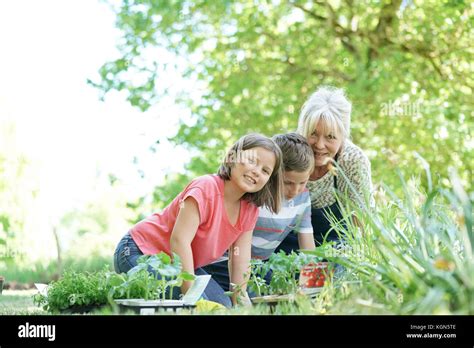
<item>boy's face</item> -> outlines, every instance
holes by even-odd
[[[293,198],[304,191],[307,182],[311,173],[309,170],[305,172],[289,171],[284,171],[283,175],[284,185],[284,192],[285,198],[289,200]]]

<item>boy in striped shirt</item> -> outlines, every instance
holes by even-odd
[[[278,214],[273,214],[267,209],[263,207],[259,209],[259,216],[253,233],[252,242],[252,258],[267,260],[289,233],[298,233],[299,249],[315,249],[313,230],[311,223],[311,203],[308,189],[306,189],[306,184],[313,170],[314,164],[314,156],[312,150],[303,136],[293,133],[277,135],[272,138],[279,146],[282,151],[284,168],[284,192],[285,198],[282,205],[282,208]]]
[[[306,184],[314,168],[314,156],[311,148],[303,136],[295,133],[275,135],[272,139],[278,144],[283,154],[284,176],[284,199],[279,214],[273,214],[265,207],[259,208],[259,216],[252,236],[252,258],[267,260],[289,233],[298,233],[299,249],[310,250],[316,248],[313,236],[313,229],[311,223],[311,205],[309,192],[306,188]],[[227,266],[227,254],[218,261],[203,268],[208,273],[227,291],[229,282],[229,276]]]

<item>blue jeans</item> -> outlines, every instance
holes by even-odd
[[[211,274],[212,278],[216,280],[220,287],[224,289],[225,291],[229,291],[229,286],[230,282],[228,268],[228,261],[221,261],[219,262],[210,264],[203,267],[203,270],[209,274]]]
[[[144,254],[143,253],[136,244],[128,232],[117,245],[114,255],[114,268],[117,273],[125,273],[138,264],[137,259]],[[228,308],[232,306],[231,301],[229,296],[225,295],[224,291],[215,280],[211,278],[202,296],[203,299],[219,303]],[[173,290],[172,299],[179,299],[181,294],[180,288],[176,287]],[[201,268],[195,269],[195,275],[206,275],[208,274]],[[153,269],[149,268],[149,272],[161,279],[161,275],[157,274]]]

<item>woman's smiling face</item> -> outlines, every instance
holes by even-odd
[[[307,140],[313,151],[314,155],[315,163],[315,167],[321,167],[327,165],[330,159],[333,159],[341,148],[343,141],[342,132],[338,131],[331,131],[330,127],[328,127],[320,120],[313,131],[309,136]]]

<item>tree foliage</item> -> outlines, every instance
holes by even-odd
[[[222,151],[240,136],[249,132],[260,132],[268,135],[295,130],[301,105],[318,86],[327,84],[345,88],[353,104],[351,136],[354,142],[365,150],[371,159],[374,181],[392,184],[397,181],[393,168],[400,168],[404,174],[419,173],[420,163],[414,155],[414,150],[425,158],[438,178],[446,177],[447,166],[455,166],[466,182],[473,167],[469,157],[473,147],[470,131],[473,125],[472,94],[474,87],[472,53],[473,28],[472,5],[462,0],[392,1],[373,1],[227,0],[209,1],[162,0],[158,1],[125,0],[119,5],[111,1],[117,15],[117,26],[124,35],[120,45],[121,57],[102,66],[100,81],[92,83],[105,94],[113,89],[127,91],[130,103],[145,111],[166,92],[166,86],[161,85],[160,75],[167,69],[153,53],[156,48],[164,48],[188,60],[184,75],[202,82],[205,86],[200,101],[186,94],[176,101],[189,106],[193,116],[192,122],[182,120],[179,132],[172,139],[177,144],[183,144],[199,153],[187,166],[188,172],[175,181],[171,191],[168,184],[156,189],[155,200],[167,203],[190,177],[216,171]]]
[[[25,235],[24,228],[31,213],[35,206],[35,199],[39,191],[39,180],[35,175],[38,171],[38,164],[32,159],[27,157],[25,153],[17,147],[18,140],[16,134],[16,127],[15,122],[7,119],[0,124],[0,234],[0,266],[4,266],[4,263],[9,263],[15,259],[18,260],[22,259],[26,256],[23,250],[23,243]]]

